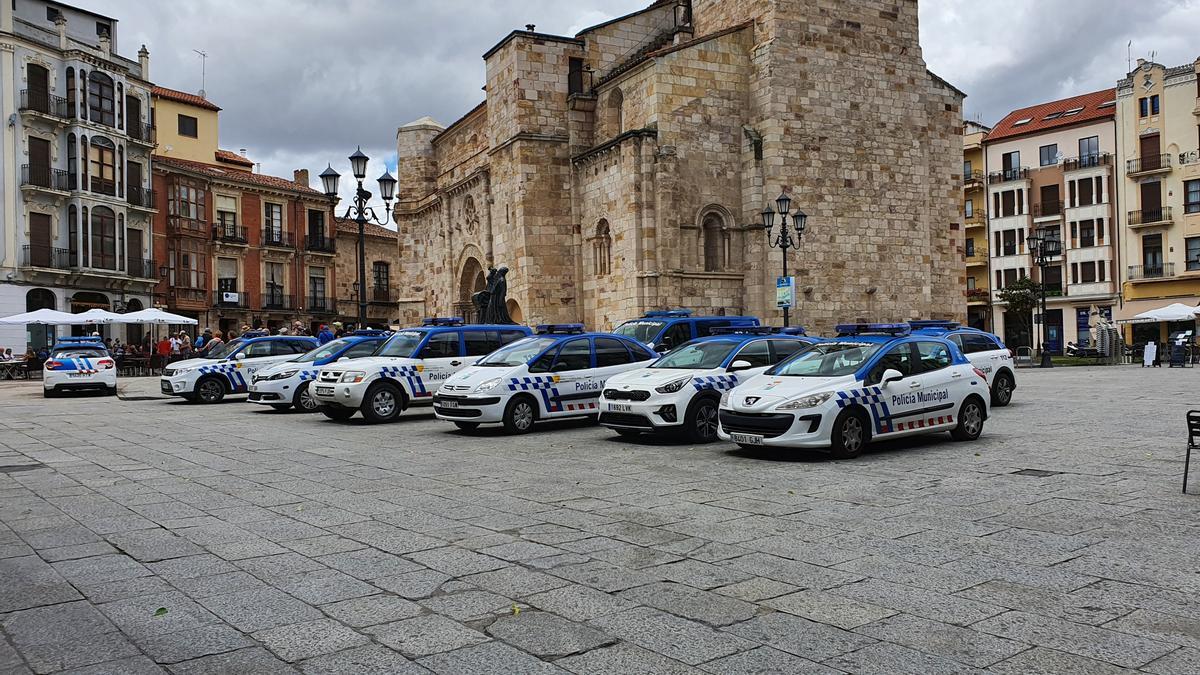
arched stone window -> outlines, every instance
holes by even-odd
[[[608,95],[606,114],[607,120],[607,124],[612,136],[618,135],[624,131],[623,102],[623,94],[620,88],[616,88]]]
[[[88,150],[88,174],[90,178],[90,190],[101,194],[116,195],[116,148],[112,141],[101,136],[94,136],[91,140],[91,144]]]
[[[114,127],[116,122],[115,110],[116,112],[114,83],[111,77],[101,72],[93,71],[88,75],[88,97],[89,119],[94,122]]]
[[[76,101],[77,101],[75,70],[72,66],[66,69],[66,96],[68,108],[68,116],[74,118],[78,116]]]
[[[705,271],[721,271],[725,269],[726,263],[725,253],[726,249],[726,237],[722,220],[717,213],[709,213],[704,218],[702,222],[703,255]]]
[[[601,219],[597,224],[595,236],[593,238],[593,272],[595,276],[602,276],[611,273],[611,247],[612,243],[609,222],[605,219]]]
[[[52,291],[42,288],[35,288],[27,292],[26,297],[26,312],[35,311],[39,309],[56,309],[56,299]]]

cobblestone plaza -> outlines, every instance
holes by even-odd
[[[122,398],[41,399],[40,383],[4,383],[0,396],[0,672],[175,673],[284,672],[495,673],[1118,673],[1182,674],[1200,672],[1200,495],[1180,495],[1185,410],[1195,399],[1195,371],[1114,367],[1021,371],[1013,405],[993,412],[978,443],[954,443],[945,435],[884,444],[858,460],[831,462],[818,455],[747,454],[724,444],[695,447],[618,437],[599,427],[562,423],[516,439],[488,429],[466,435],[420,411],[388,426],[332,422],[319,415],[279,414],[235,401],[205,407],[149,396],[157,380],[126,380]]]

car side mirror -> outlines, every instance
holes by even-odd
[[[342,356],[337,359],[337,362],[341,362],[348,361],[351,359],[347,356]]]
[[[881,384],[886,387],[889,384],[903,379],[904,375],[900,371],[888,368],[884,371],[881,378]]]
[[[246,356],[244,352],[239,352],[235,357],[235,359],[240,360],[242,360],[246,358]]]
[[[752,368],[753,364],[748,361],[739,359],[732,362],[727,369],[728,372],[735,372]]]

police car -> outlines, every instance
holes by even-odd
[[[984,373],[987,378],[991,393],[991,404],[996,407],[1003,407],[1009,404],[1016,386],[1015,373],[1016,371],[1011,353],[997,335],[977,329],[962,326],[955,321],[909,321],[914,333],[944,337],[954,343],[974,366]]]
[[[443,382],[433,399],[436,418],[453,422],[461,429],[474,429],[482,423],[501,423],[510,434],[530,432],[535,421],[570,417],[593,416],[599,412],[599,398],[606,381],[619,373],[644,367],[655,355],[650,349],[635,340],[609,333],[585,333],[582,324],[538,325],[537,334],[499,349]]]
[[[98,389],[115,396],[117,390],[117,372],[115,360],[108,352],[100,337],[62,337],[57,339],[43,368],[43,394],[45,398],[54,397],[67,390]]]
[[[414,404],[428,404],[438,386],[452,375],[472,363],[478,358],[531,334],[529,327],[510,325],[465,325],[460,317],[426,319],[421,327],[404,329],[395,333],[371,356],[346,363],[335,362],[320,369],[315,384],[310,386],[323,414],[331,419],[344,420],[361,411],[363,418],[370,422],[392,421],[405,409]]]
[[[817,344],[723,394],[720,406],[718,436],[744,447],[830,448],[835,458],[857,457],[871,440],[947,431],[957,440],[978,439],[989,412],[989,392],[984,374],[974,367],[951,341],[936,336],[911,333],[908,324],[850,324],[837,326],[840,336]]]
[[[376,330],[361,330],[351,332],[342,337],[331,341],[297,357],[261,369],[252,376],[248,400],[253,403],[269,405],[277,410],[286,410],[292,407],[305,412],[315,412],[319,405],[310,391],[311,382],[316,379],[320,367],[335,362],[371,356],[392,332]]]
[[[623,322],[613,330],[615,334],[630,338],[646,344],[659,353],[665,353],[695,338],[711,335],[714,329],[729,327],[740,327],[759,326],[759,318],[746,316],[693,316],[690,310],[677,309],[649,311],[639,318]]]
[[[246,393],[253,374],[265,367],[310,351],[317,346],[316,338],[303,336],[270,336],[264,331],[251,331],[234,340],[220,345],[201,357],[172,362],[162,371],[161,390],[164,394],[179,396],[186,400],[207,403],[219,403],[226,395]]]
[[[628,437],[644,432],[668,432],[678,434],[695,443],[710,442],[716,438],[718,402],[722,393],[817,341],[801,335],[775,333],[771,327],[714,328],[714,335],[695,339],[671,351],[643,369],[619,374],[609,379],[600,398],[600,424]]]

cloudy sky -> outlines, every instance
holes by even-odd
[[[370,180],[394,165],[396,126],[428,114],[448,125],[483,99],[484,67],[481,55],[511,30],[533,22],[538,31],[572,35],[582,28],[645,6],[650,0],[255,0],[171,0],[67,0],[119,20],[119,52],[132,59],[143,42],[151,51],[153,82],[193,93],[201,88],[201,59],[193,50],[207,51],[206,95],[225,110],[221,113],[221,146],[230,149],[246,148],[266,173],[290,177],[293,168],[308,168],[313,178],[329,163],[348,176],[348,156],[359,143],[371,158]],[[964,116],[992,125],[1010,109],[1110,86],[1126,72],[1127,45],[1131,40],[1133,59],[1157,51],[1157,60],[1170,66],[1190,62],[1200,54],[1195,37],[1200,31],[1200,0],[1007,0],[1001,3],[972,0],[920,0],[922,45],[928,67],[969,94]]]

